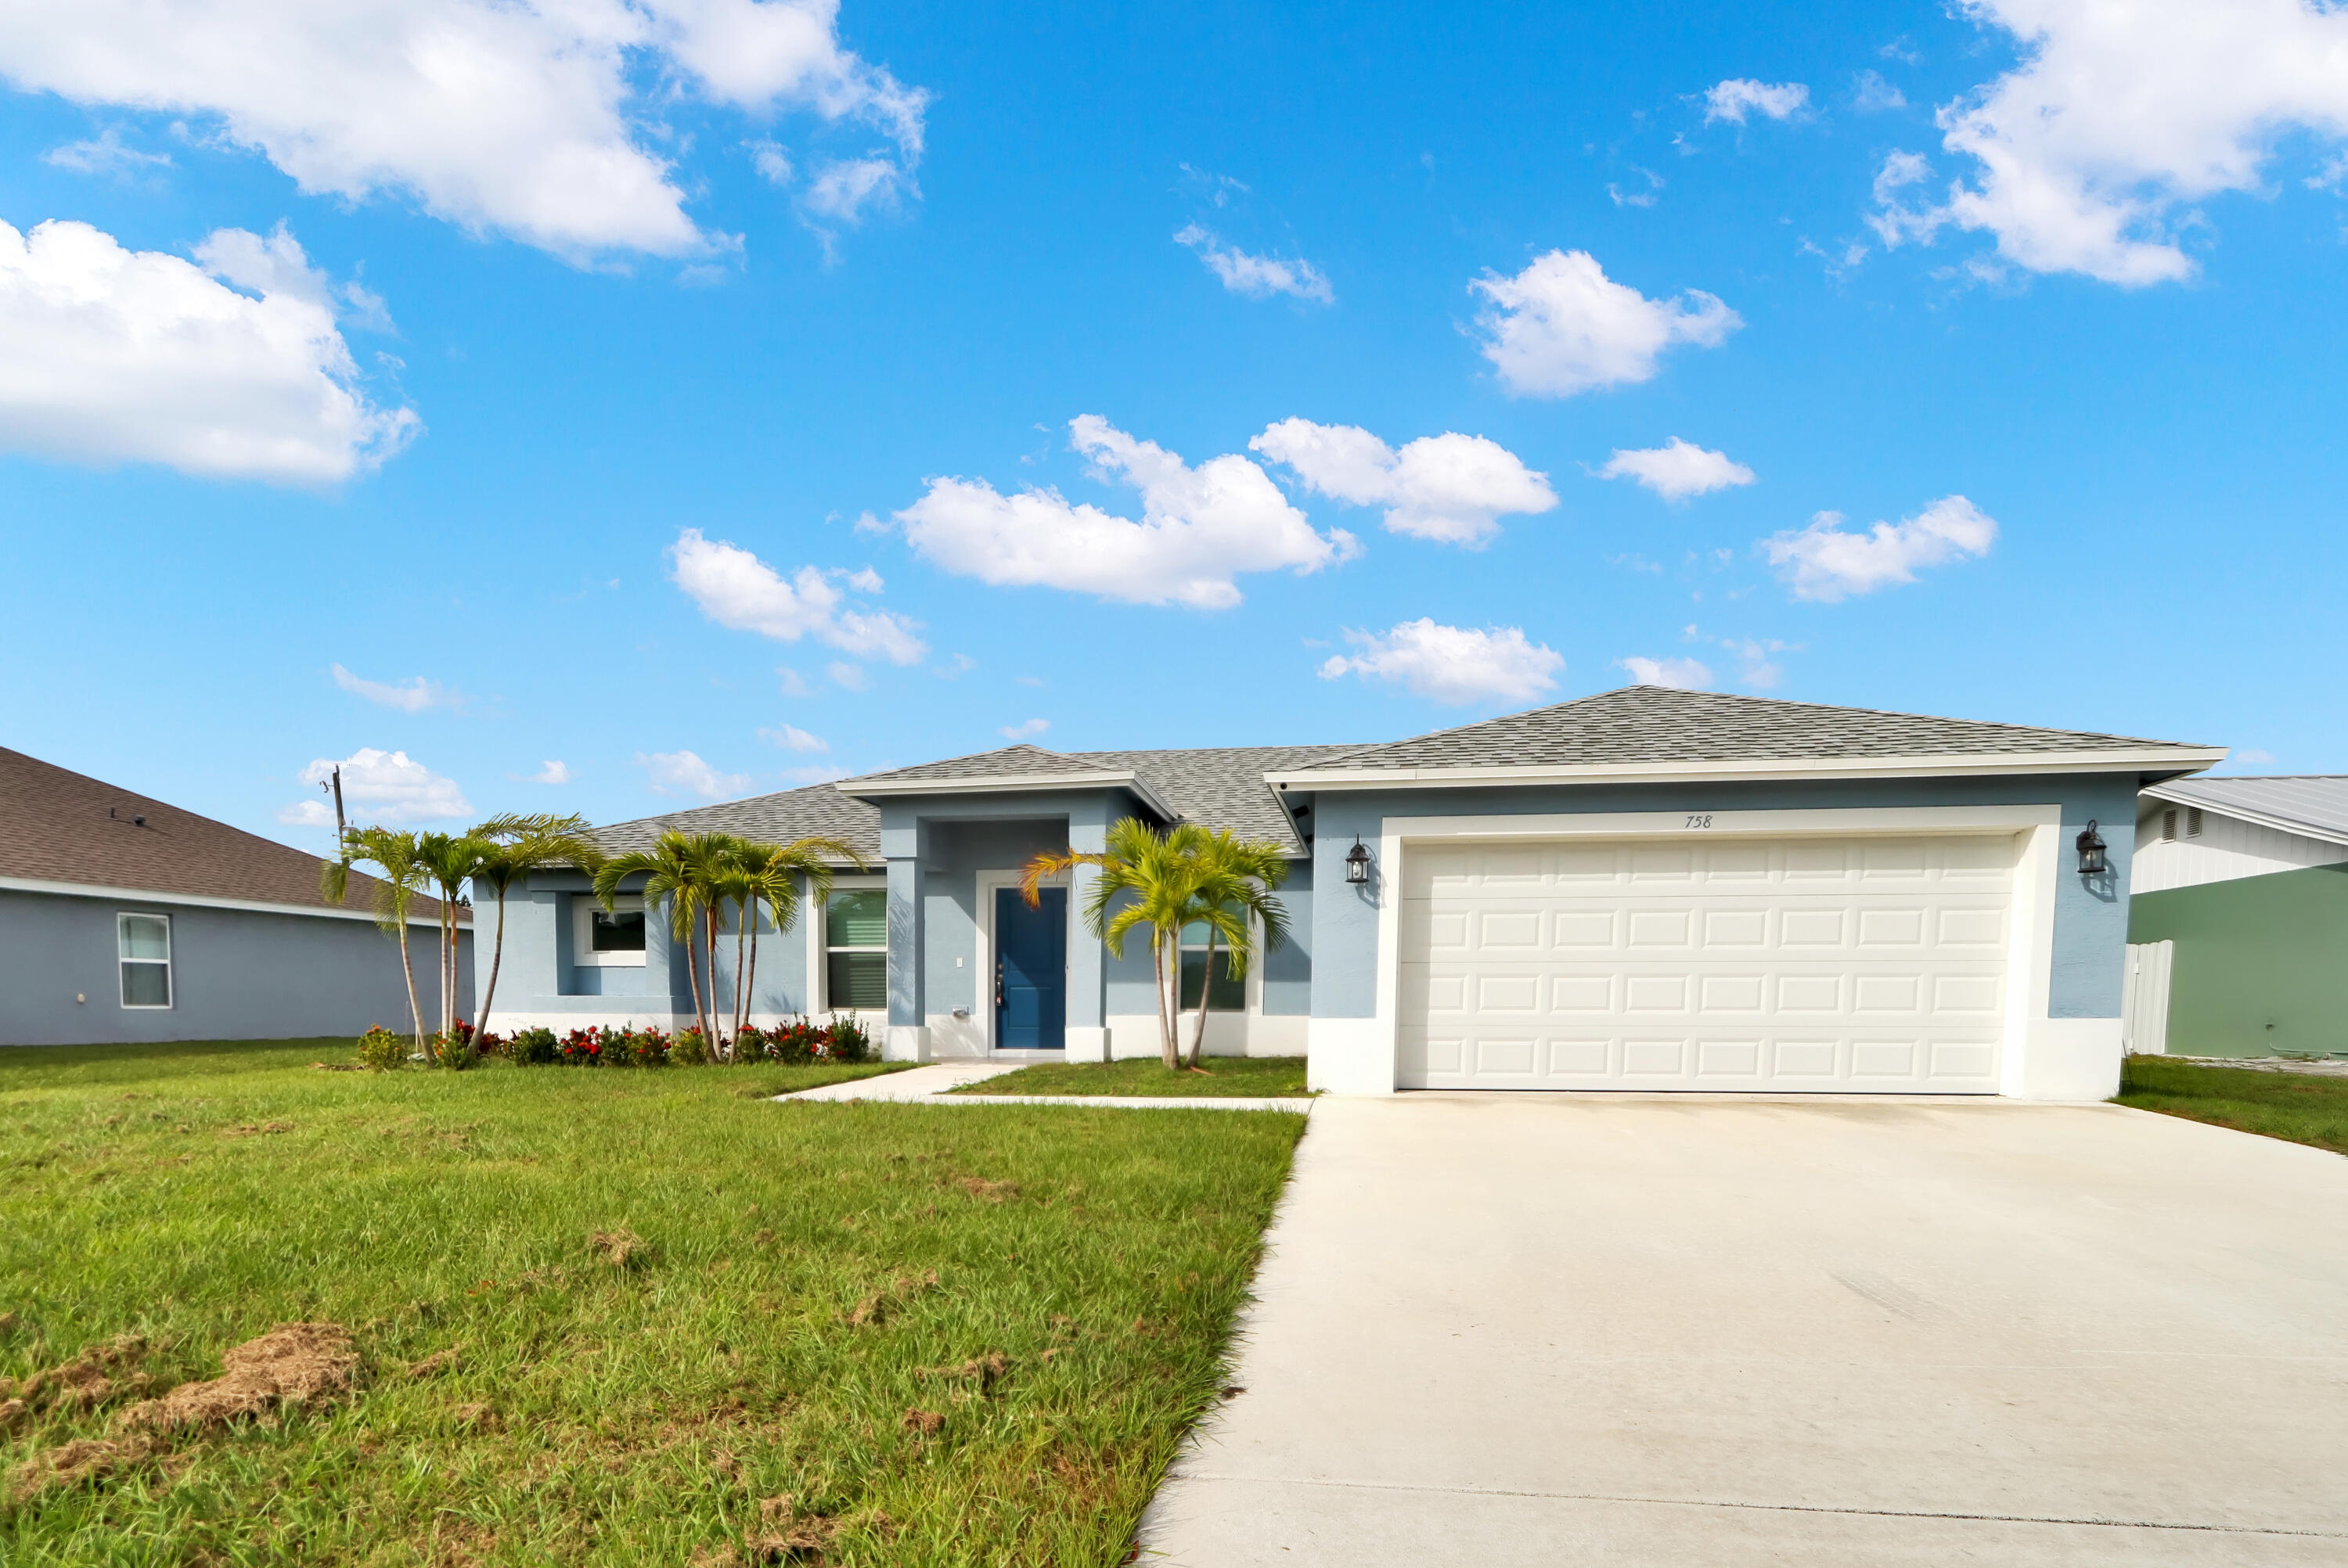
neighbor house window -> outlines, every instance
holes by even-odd
[[[1246,1004],[1244,978],[1232,976],[1229,947],[1218,939],[1212,956],[1212,976],[1209,980],[1209,927],[1202,922],[1184,927],[1180,940],[1179,977],[1181,1007],[1189,1009],[1198,1007],[1202,988],[1206,990],[1210,1010],[1244,1010]]]
[[[159,915],[118,914],[118,930],[121,1002],[124,1008],[169,1009],[172,1004],[171,938],[170,917]]]
[[[575,896],[574,963],[593,967],[637,967],[645,964],[646,938],[646,914],[642,896],[615,896],[613,907],[607,910],[594,898]]]
[[[826,1003],[830,1009],[884,1011],[888,1004],[887,947],[887,892],[882,888],[833,890],[827,901],[824,924]]]

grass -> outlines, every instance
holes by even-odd
[[[958,1089],[953,1092],[975,1095],[1021,1095],[1240,1097],[1301,1096],[1305,1095],[1305,1060],[1301,1057],[1207,1057],[1203,1063],[1205,1072],[1169,1071],[1157,1058],[1128,1059],[1107,1063],[1049,1063],[1034,1065]]]
[[[160,1388],[220,1373],[222,1352],[286,1321],[344,1324],[363,1360],[356,1389],[342,1399],[192,1436],[108,1478],[0,1503],[0,1560],[14,1564],[721,1563],[759,1560],[762,1532],[798,1528],[803,1564],[1113,1564],[1186,1426],[1214,1399],[1223,1353],[1303,1118],[1004,1107],[983,1116],[931,1106],[762,1101],[758,1096],[858,1073],[857,1068],[316,1072],[311,1060],[350,1058],[340,1042],[14,1050],[0,1058],[0,1360],[14,1379],[129,1333],[146,1337],[132,1364]],[[128,1391],[88,1410],[36,1409],[0,1437],[5,1464],[115,1430]]]
[[[2348,1078],[2208,1066],[2140,1055],[2126,1058],[2118,1103],[2305,1144],[2348,1155]]]

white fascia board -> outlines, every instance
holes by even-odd
[[[2156,785],[2142,790],[2143,794],[2297,836],[2332,844],[2348,845],[2348,831],[2313,825],[2296,820],[2247,809],[2232,804],[2221,804]]]
[[[1455,787],[1625,783],[1685,783],[1931,776],[1978,776],[2106,773],[2149,769],[2198,772],[2225,760],[2223,748],[2171,748],[2159,751],[2075,752],[2020,754],[2000,753],[1581,764],[1498,764],[1313,770],[1265,774],[1272,787],[1333,791],[1405,787]]]
[[[1179,820],[1179,815],[1131,771],[1056,774],[994,775],[979,779],[934,779],[893,781],[868,785],[852,780],[838,782],[833,787],[855,799],[967,794],[1025,793],[1093,787],[1119,787],[1127,789],[1169,822]]]
[[[239,899],[0,876],[0,891],[18,892],[248,912],[376,922],[377,917],[372,911],[343,909],[266,901]],[[407,925],[439,929],[437,915],[410,913]],[[470,921],[459,920],[459,928],[469,928]]]

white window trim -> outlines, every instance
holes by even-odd
[[[1017,888],[1024,882],[1025,873],[1017,869],[977,871],[974,883],[978,907],[977,912],[972,1018],[978,1025],[984,1050],[991,1054],[998,1048],[995,1038],[996,1016],[992,981],[995,947],[995,908],[999,891]],[[1078,938],[1080,917],[1071,893],[1069,911],[1071,945]],[[1043,878],[1040,886],[1069,888],[1070,877],[1064,872]]]
[[[864,1025],[876,1019],[886,1024],[886,1006],[877,1009],[835,1009],[829,1005],[828,955],[831,949],[828,940],[828,900],[808,899],[807,903],[807,927],[808,1017],[839,1014]],[[886,873],[833,876],[831,892],[887,890]],[[880,950],[886,952],[885,939]],[[870,948],[841,950],[875,950]]]
[[[167,913],[142,911],[118,911],[117,915],[118,950],[118,974],[117,995],[118,1006],[127,1010],[172,1010],[177,1000],[175,943],[172,917]],[[165,957],[160,961],[165,973],[167,1000],[160,1004],[139,1004],[121,1000],[123,990],[123,969],[131,963],[153,964],[158,960],[130,958],[124,954],[127,923],[134,918],[159,921],[164,926]]]
[[[647,948],[634,951],[595,951],[592,946],[592,916],[602,905],[591,895],[573,895],[573,964],[582,967],[622,967],[639,968],[646,966],[650,941],[650,920],[644,899],[639,895],[617,895],[613,901],[614,913],[635,912],[647,914]]]

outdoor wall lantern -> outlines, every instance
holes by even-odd
[[[1353,885],[1365,885],[1368,882],[1371,856],[1357,835],[1354,845],[1348,851],[1344,858],[1346,881]]]
[[[2102,876],[2109,870],[2106,856],[2107,845],[2097,832],[2098,823],[2092,818],[2075,841],[2079,856],[2079,872],[2084,876]]]

